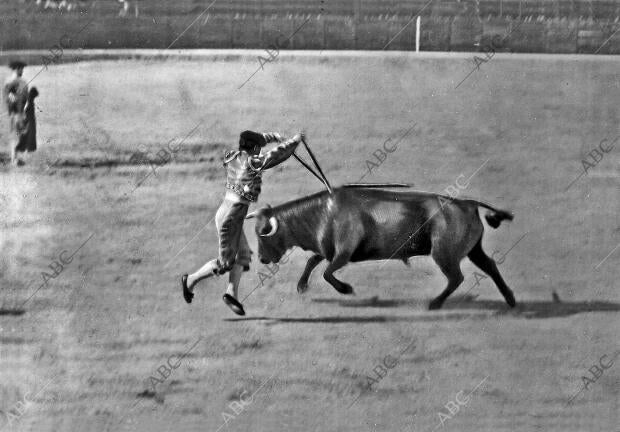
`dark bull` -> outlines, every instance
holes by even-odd
[[[502,278],[495,263],[482,249],[483,225],[478,214],[480,206],[488,211],[484,218],[492,228],[497,228],[503,220],[512,220],[512,214],[473,199],[457,199],[448,196],[414,191],[401,192],[357,186],[335,188],[333,194],[322,192],[295,200],[273,208],[263,208],[248,215],[247,218],[256,218],[255,231],[258,237],[259,259],[265,264],[279,261],[287,250],[295,246],[313,252],[297,285],[298,293],[307,291],[309,277],[313,269],[324,259],[330,262],[322,276],[341,294],[353,294],[353,287],[335,278],[333,273],[350,262],[396,259],[406,262],[410,256],[431,255],[448,280],[448,286],[428,305],[432,309],[440,308],[445,300],[464,280],[459,261],[466,257],[491,277],[510,306],[516,305],[514,295]]]

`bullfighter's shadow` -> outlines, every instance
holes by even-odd
[[[565,317],[581,313],[604,312],[620,312],[620,303],[604,301],[526,301],[518,302],[516,308],[510,308],[502,300],[477,300],[472,296],[457,296],[447,300],[440,311],[423,311],[427,303],[417,299],[380,299],[376,296],[364,299],[342,299],[324,298],[312,299],[312,302],[332,304],[348,308],[385,308],[412,307],[416,314],[404,316],[384,315],[296,317],[256,317],[234,318],[224,319],[228,321],[246,321],[253,320],[288,323],[370,323],[393,322],[422,322],[445,321],[468,319],[484,319],[503,316],[527,319],[540,319]]]
[[[269,317],[263,316],[257,317],[235,318],[229,318],[223,320],[225,321],[266,321],[270,324],[283,323],[321,323],[334,324],[357,323],[372,323],[403,322],[437,321],[446,320],[461,320],[467,318],[472,318],[472,314],[463,314],[460,313],[456,314],[445,315],[441,317],[429,315],[427,316],[399,316],[379,315],[357,316],[332,316],[288,317]]]

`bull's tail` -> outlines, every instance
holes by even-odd
[[[508,211],[500,210],[496,210],[486,214],[485,218],[489,225],[490,226],[495,229],[498,228],[503,220],[507,220],[511,221],[514,219],[514,215]]]
[[[503,220],[507,220],[511,221],[514,219],[514,215],[509,211],[498,209],[494,207],[487,203],[481,201],[475,200],[466,200],[486,209],[491,211],[489,213],[485,214],[485,218],[488,224],[494,229],[498,228]]]

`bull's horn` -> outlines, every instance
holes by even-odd
[[[258,211],[254,211],[246,215],[245,219],[251,219],[256,217]]]
[[[271,229],[269,233],[265,234],[261,234],[261,236],[265,237],[269,237],[274,235],[277,232],[278,228],[278,223],[277,219],[273,216],[269,218],[269,222],[271,226]]]

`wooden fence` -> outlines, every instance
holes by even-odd
[[[118,1],[101,0],[86,12],[41,12],[33,1],[4,0],[0,13],[0,50],[64,48],[266,48],[281,41],[281,49],[320,49],[415,50],[415,6],[428,2],[387,0],[381,1],[354,0],[326,1],[337,13],[272,13],[276,4],[310,10],[320,2],[295,0],[285,3],[279,0],[227,0],[225,9],[215,3],[206,11],[205,1],[183,0],[168,2],[143,0],[138,3],[140,13],[118,17]],[[421,15],[421,49],[437,51],[476,51],[484,48],[488,41],[501,41],[500,50],[518,52],[585,53],[620,54],[620,18],[612,13],[597,19],[593,15],[566,17],[543,15],[545,11],[564,11],[599,10],[610,6],[610,2],[566,0],[482,0],[476,1],[436,0]],[[538,14],[513,16],[514,11],[534,11],[536,5],[541,8]],[[387,12],[380,14],[366,12],[379,10],[376,5],[382,5]],[[612,9],[620,14],[620,1],[614,1]],[[486,13],[492,3],[503,7],[492,9],[494,13]],[[389,11],[402,11],[406,6],[408,14],[393,14]],[[80,2],[84,8],[92,3]],[[508,4],[513,12],[507,15]],[[585,8],[589,3],[598,7]],[[232,13],[236,9],[247,11]]]

